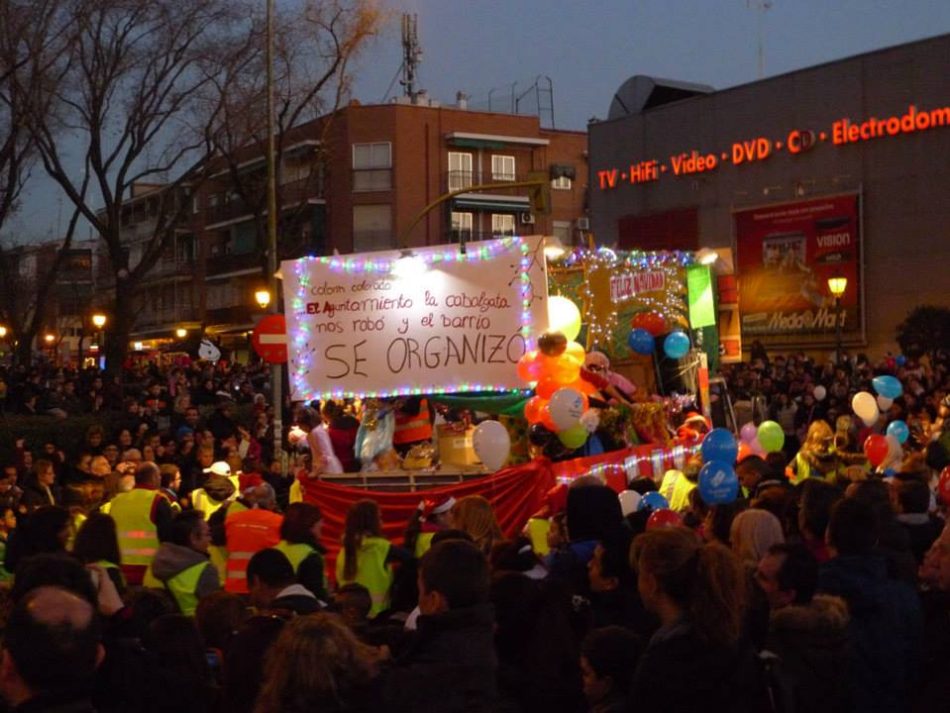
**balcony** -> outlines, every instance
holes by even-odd
[[[499,191],[506,189],[528,194],[529,189],[524,187],[512,188],[508,184],[530,180],[527,172],[517,172],[509,174],[494,174],[490,171],[481,172],[467,171],[450,171],[446,172],[442,188],[444,192],[451,192],[464,189],[474,185],[490,184],[497,187]]]
[[[250,205],[237,198],[229,202],[207,207],[205,229],[213,228],[223,223],[237,222],[253,219],[256,214],[266,215],[266,193],[262,188],[259,203]],[[278,186],[277,199],[282,204],[282,210],[288,210],[308,201],[322,201],[324,197],[324,188],[323,181],[311,177],[291,182]]]

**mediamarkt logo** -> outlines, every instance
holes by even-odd
[[[808,310],[797,312],[782,312],[762,313],[743,316],[743,328],[751,332],[773,333],[799,331],[811,331],[831,329],[836,328],[836,313],[826,308],[821,308],[816,311]],[[846,312],[842,311],[840,315],[841,327],[845,327]]]

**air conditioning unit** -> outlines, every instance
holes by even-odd
[[[520,214],[520,223],[527,225],[531,225],[535,223],[535,218],[533,214],[529,212],[524,212]]]
[[[576,220],[576,225],[577,229],[586,231],[590,231],[590,221],[588,217],[581,217]]]

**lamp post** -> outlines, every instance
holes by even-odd
[[[271,300],[271,294],[269,290],[265,289],[260,289],[254,292],[255,300],[260,308],[262,310],[266,310],[270,304]]]
[[[177,338],[182,339],[184,339],[187,335],[187,331],[184,327],[181,327],[177,328],[175,333],[176,333]]]
[[[835,301],[836,347],[835,356],[835,366],[840,365],[841,356],[842,328],[841,299],[847,288],[848,281],[846,277],[839,275],[835,275],[827,279],[828,288]]]
[[[107,318],[106,315],[100,312],[96,312],[91,317],[91,321],[97,332],[98,354],[100,355],[104,354],[103,346],[104,338],[103,330],[107,322]],[[80,364],[80,368],[82,368],[83,359],[82,350],[82,337],[80,340],[80,356],[79,360]]]

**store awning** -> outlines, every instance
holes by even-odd
[[[453,207],[458,208],[465,208],[477,210],[490,210],[512,212],[525,212],[530,211],[530,199],[526,196],[470,193],[471,194],[461,194],[453,199]]]

